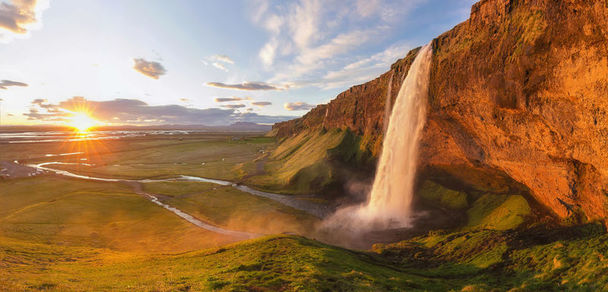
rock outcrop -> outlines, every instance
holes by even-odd
[[[432,41],[434,51],[429,98],[429,112],[421,148],[420,170],[423,175],[471,189],[500,193],[525,191],[538,203],[559,218],[575,217],[579,220],[607,220],[608,210],[608,1],[570,0],[483,0],[473,6],[470,19]],[[361,148],[375,155],[380,151],[385,120],[385,97],[389,79],[393,76],[392,96],[393,101],[416,53],[415,49],[392,66],[390,71],[370,82],[351,88],[326,105],[319,106],[300,119],[276,124],[273,131],[280,137],[288,137],[309,129],[349,129],[361,137]]]

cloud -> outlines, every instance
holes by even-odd
[[[154,79],[159,79],[160,76],[166,74],[166,70],[160,63],[152,61],[148,61],[142,58],[133,58],[134,64],[134,69],[142,74]]]
[[[228,104],[224,105],[221,105],[221,107],[233,109],[237,109],[246,107],[246,105],[244,104]]]
[[[230,64],[234,64],[234,62],[229,56],[225,55],[215,55],[211,58],[217,61],[226,63]]]
[[[207,82],[206,85],[212,87],[223,88],[227,89],[246,90],[250,91],[259,90],[283,90],[286,88],[274,85],[263,82],[244,82],[240,84],[227,84],[219,82]]]
[[[258,56],[265,69],[275,75],[267,81],[280,84],[292,83],[296,86],[314,86],[326,88],[329,84],[318,76],[324,76],[331,71],[338,71],[347,65],[354,56],[368,54],[370,49],[392,37],[394,32],[408,21],[408,14],[426,0],[300,0],[287,3],[279,1],[260,1],[256,5],[263,8],[255,10],[251,20],[268,32],[268,40],[259,48]]]
[[[8,80],[1,80],[0,83],[0,89],[7,89],[8,87],[15,86],[22,87],[26,87],[29,85],[25,83]]]
[[[262,107],[272,105],[272,102],[262,101],[258,101],[260,102],[251,102],[252,105]]]
[[[285,109],[291,111],[295,111],[310,110],[316,106],[303,102],[291,102],[289,103],[285,103],[284,106]]]
[[[49,104],[43,99],[33,100],[30,112],[23,114],[29,119],[44,122],[49,121],[64,122],[68,120],[71,111],[77,111],[84,108],[89,109],[91,116],[95,119],[105,123],[114,124],[193,124],[214,126],[215,125],[228,125],[237,122],[272,123],[295,118],[291,116],[273,116],[259,115],[255,113],[240,113],[233,109],[210,108],[204,109],[193,108],[177,105],[167,105],[153,106],[136,99],[117,99],[106,101],[92,101],[82,97],[75,97],[55,104]]]
[[[43,11],[49,6],[48,0],[9,0],[8,2],[4,1],[0,1],[0,41],[7,42],[11,40],[15,37],[20,37],[27,36],[31,30],[41,27],[40,19]]]
[[[339,87],[348,86],[370,80],[387,70],[389,66],[400,58],[403,58],[411,48],[413,47],[407,44],[400,43],[391,46],[383,51],[375,54],[370,57],[363,58],[355,62],[346,65],[341,69],[327,72],[323,77],[320,86],[326,89],[330,89]]]
[[[219,103],[226,102],[230,102],[247,100],[251,100],[251,97],[240,97],[230,96],[232,97],[217,98],[213,99],[216,100],[214,101]]]
[[[226,55],[218,54],[211,56],[207,57],[200,61],[205,65],[207,66],[211,65],[216,68],[223,71],[228,72],[230,70],[226,67],[226,63],[231,65],[235,64],[234,60],[228,56]]]
[[[275,57],[278,44],[276,40],[274,40],[265,44],[265,46],[260,50],[259,55],[262,61],[265,66],[269,66],[273,64]]]
[[[218,69],[222,70],[223,71],[228,72],[228,70],[222,63],[214,62],[212,65]]]

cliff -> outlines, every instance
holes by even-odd
[[[428,119],[421,144],[420,175],[463,189],[497,193],[526,192],[532,201],[559,218],[573,218],[579,221],[608,219],[608,63],[608,1],[568,0],[485,0],[473,5],[470,19],[432,41],[434,52],[430,86]],[[360,149],[375,156],[380,152],[384,124],[386,91],[391,74],[395,80],[391,89],[393,101],[416,52],[412,52],[392,66],[390,71],[376,79],[343,92],[328,104],[319,106],[301,118],[274,125],[274,132],[283,139],[314,129],[348,129],[360,137]]]

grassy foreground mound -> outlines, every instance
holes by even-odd
[[[506,291],[548,291],[569,290],[598,291],[608,289],[608,237],[600,224],[557,229],[541,227],[520,231],[477,230],[445,234],[435,233],[395,244],[375,246],[372,252],[353,251],[327,245],[301,237],[283,235],[266,237],[221,247],[179,254],[146,255],[116,251],[26,243],[5,239],[0,240],[0,290],[131,290],[180,291],[196,290],[241,291]]]

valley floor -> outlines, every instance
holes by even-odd
[[[4,178],[0,184],[0,290],[14,291],[31,290],[117,290],[192,291],[209,290],[238,291],[393,291],[412,290],[429,291],[542,290],[580,290],[595,291],[608,289],[608,238],[602,225],[593,225],[556,228],[541,224],[520,226],[522,217],[529,213],[526,201],[517,196],[505,196],[490,209],[482,196],[471,206],[470,221],[476,224],[449,231],[436,231],[394,244],[377,244],[369,251],[351,250],[324,244],[314,240],[320,219],[313,206],[323,206],[324,201],[312,196],[284,196],[264,193],[236,184],[174,179],[183,176],[253,182],[255,175],[264,175],[264,155],[276,147],[274,139],[247,135],[198,134],[194,135],[140,137],[128,139],[66,143],[0,144],[0,160]],[[160,202],[210,226],[253,235],[255,239],[243,241],[243,237],[201,228],[155,203],[145,194],[151,194]],[[85,179],[59,175],[26,166],[49,162],[63,162],[48,167],[106,180]],[[458,208],[467,203],[465,195],[451,192],[451,200],[440,204]],[[446,193],[438,186],[429,184],[427,194]],[[486,219],[498,213],[506,220],[498,222]]]

